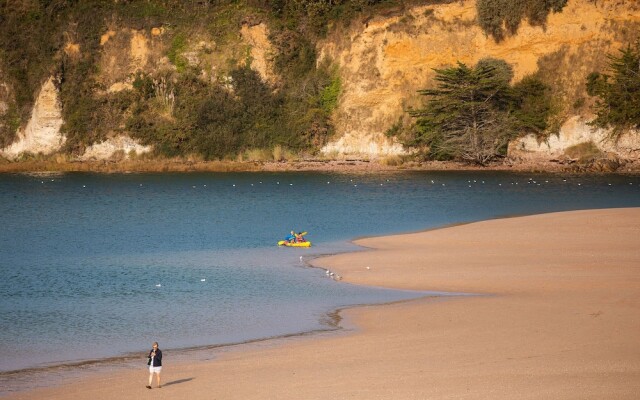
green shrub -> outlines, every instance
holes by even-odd
[[[585,142],[575,145],[566,148],[564,152],[566,156],[573,159],[577,159],[582,162],[590,161],[596,159],[601,158],[603,154],[601,150],[592,142],[594,141],[588,141],[590,142]]]
[[[175,65],[178,72],[184,72],[188,65],[188,61],[186,59],[182,54],[185,50],[187,45],[187,40],[185,34],[179,33],[174,36],[168,51],[167,56],[170,62]]]
[[[515,34],[520,26],[522,20],[526,18],[532,26],[545,26],[547,17],[550,12],[561,12],[568,0],[478,0],[476,4],[478,18],[478,22],[483,31],[494,38],[497,42],[503,40],[507,34]]]
[[[329,114],[335,109],[338,103],[338,99],[341,92],[341,80],[337,70],[333,74],[333,76],[329,84],[323,88],[320,96],[322,107],[325,111]]]
[[[591,125],[602,128],[611,128],[611,138],[616,139],[625,131],[629,129],[640,129],[640,40],[633,46],[629,45],[621,50],[618,56],[609,54],[608,73],[593,72],[587,78],[587,93],[597,98],[594,108],[596,116]]]

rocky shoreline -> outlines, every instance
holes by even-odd
[[[328,172],[355,172],[368,173],[402,171],[500,171],[566,173],[584,173],[588,174],[601,173],[640,174],[640,161],[622,161],[605,159],[580,162],[573,160],[566,161],[528,162],[504,161],[485,166],[478,166],[455,162],[431,161],[420,162],[412,161],[394,165],[388,165],[374,161],[354,159],[336,160],[307,160],[276,162],[272,161],[194,161],[178,159],[159,159],[154,160],[90,161],[28,161],[0,163],[0,173],[61,172],[129,173],[156,172],[286,172],[305,171]]]

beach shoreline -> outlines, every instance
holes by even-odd
[[[153,397],[203,399],[325,399],[329,398],[384,399],[443,399],[467,397],[483,399],[544,398],[570,399],[600,398],[635,399],[640,391],[640,321],[637,317],[640,301],[640,208],[626,208],[562,212],[484,221],[407,234],[359,239],[354,242],[368,250],[323,257],[312,261],[313,266],[334,271],[349,283],[402,289],[482,294],[486,296],[457,297],[439,301],[427,298],[391,304],[359,307],[340,312],[345,328],[339,334],[313,335],[293,340],[282,340],[213,352],[209,361],[185,361],[165,367],[165,387],[153,391]],[[80,399],[139,398],[145,395],[146,372],[142,370],[114,372],[68,384],[8,395],[6,399]]]

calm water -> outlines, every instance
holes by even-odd
[[[342,306],[398,300],[413,297],[416,293],[359,287],[332,281],[322,271],[305,267],[304,258],[354,249],[347,241],[356,237],[403,232],[503,216],[578,209],[640,206],[640,177],[608,175],[595,177],[470,172],[434,172],[426,173],[392,173],[376,175],[310,173],[166,174],[119,174],[0,175],[0,372],[108,357],[144,351],[156,339],[164,350],[236,342],[327,328],[327,314]],[[307,230],[314,245],[311,249],[279,248],[274,244],[291,230]]]

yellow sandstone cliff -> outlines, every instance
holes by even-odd
[[[533,138],[527,137],[511,146],[510,155],[531,160],[557,157],[567,147],[582,141],[592,141],[604,150],[618,152],[623,156],[640,157],[640,135],[632,132],[617,144],[603,142],[606,132],[599,130],[593,131],[584,122],[592,119],[589,109],[590,101],[585,91],[585,79],[589,73],[604,69],[607,61],[606,55],[637,39],[640,31],[640,2],[633,0],[599,1],[587,0],[570,0],[561,13],[550,14],[545,27],[532,27],[524,21],[517,34],[498,43],[482,31],[476,22],[476,1],[470,0],[441,5],[419,6],[404,10],[391,17],[378,17],[353,23],[348,29],[336,29],[320,46],[321,57],[330,59],[340,67],[343,90],[335,117],[338,136],[322,150],[329,154],[373,159],[386,154],[402,154],[404,149],[384,134],[398,122],[411,122],[405,111],[408,107],[420,107],[423,100],[415,91],[432,86],[433,69],[456,65],[458,61],[470,65],[486,57],[502,59],[512,65],[516,80],[539,71],[554,90],[559,110],[558,126],[563,126],[558,136],[546,143],[539,143]]]
[[[545,27],[531,26],[524,21],[516,34],[498,42],[483,32],[476,22],[476,0],[461,0],[449,4],[414,6],[371,17],[361,17],[346,27],[334,27],[318,46],[319,62],[329,61],[338,67],[342,85],[338,106],[333,115],[336,132],[334,137],[321,151],[331,158],[349,157],[370,159],[406,153],[406,149],[389,133],[393,128],[410,126],[413,121],[406,111],[413,107],[421,107],[424,100],[416,91],[433,86],[434,68],[453,66],[459,61],[470,66],[487,57],[502,59],[513,66],[515,80],[537,72],[552,87],[559,112],[556,117],[557,134],[542,142],[529,135],[510,144],[509,155],[512,159],[535,162],[563,157],[568,147],[590,143],[606,153],[629,159],[640,159],[640,132],[628,132],[616,142],[606,141],[607,131],[590,128],[592,99],[585,93],[585,79],[590,72],[605,70],[608,53],[613,53],[640,37],[640,0],[569,0],[562,12],[550,14]],[[132,89],[136,72],[154,73],[177,68],[166,56],[170,43],[164,27],[142,30],[112,25],[101,37],[98,81],[100,85],[98,96]],[[276,90],[281,79],[273,69],[274,47],[270,42],[268,26],[263,22],[242,25],[231,43],[217,43],[209,32],[194,30],[180,54],[187,64],[199,69],[201,78],[224,83],[229,60],[247,64]],[[44,83],[29,122],[18,134],[17,141],[0,152],[4,157],[17,158],[21,152],[46,154],[58,151],[64,142],[59,130],[62,123],[56,85],[53,77]],[[115,154],[140,154],[151,150],[127,137],[123,124],[115,121],[107,140],[87,148],[80,159],[106,159]],[[172,118],[172,82],[159,82],[166,96],[166,118]],[[0,78],[0,114],[5,113],[11,90],[3,86]],[[70,41],[62,50],[70,57],[80,57],[84,49]]]

